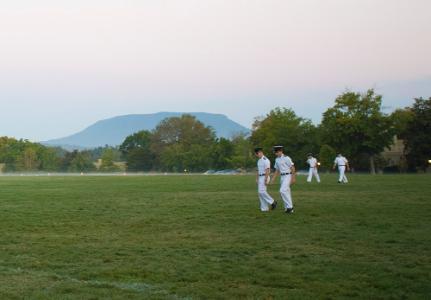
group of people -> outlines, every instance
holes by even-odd
[[[290,214],[294,212],[290,186],[296,182],[296,172],[294,164],[291,158],[284,154],[284,146],[274,146],[273,150],[276,157],[275,164],[275,172],[271,179],[271,162],[264,154],[262,147],[255,148],[255,154],[258,159],[257,166],[257,173],[256,182],[258,186],[258,192],[260,203],[260,207],[261,211],[265,211],[274,210],[277,206],[277,201],[272,198],[267,191],[267,186],[274,183],[277,177],[280,176],[280,194],[284,204],[285,213]],[[349,170],[349,164],[347,159],[339,153],[334,161],[333,169],[335,169],[338,165],[339,175],[338,183],[347,183],[348,181],[345,172]],[[307,182],[311,182],[313,177],[315,177],[317,182],[320,183],[320,178],[318,172],[318,168],[319,164],[317,159],[309,152],[307,162],[309,166],[309,173],[307,178]]]

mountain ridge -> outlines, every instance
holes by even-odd
[[[194,116],[207,126],[211,126],[218,137],[230,138],[236,134],[242,133],[249,134],[251,130],[232,120],[223,114],[200,112],[159,112],[151,114],[131,114],[116,116],[100,120],[74,134],[64,137],[41,142],[42,144],[50,146],[58,146],[70,149],[94,148],[107,145],[114,146],[120,145],[127,136],[141,130],[152,130],[163,120],[170,117],[178,117],[182,115],[187,114]]]

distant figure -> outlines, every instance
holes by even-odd
[[[320,182],[320,178],[318,172],[318,162],[316,158],[315,159],[311,153],[310,153],[306,156],[308,157],[307,162],[307,163],[309,166],[309,174],[307,179],[308,180],[306,181],[310,183],[312,180],[313,175],[316,179],[319,184]]]
[[[338,154],[334,161],[334,165],[333,167],[334,171],[337,165],[338,166],[339,174],[338,184],[339,183],[348,183],[348,180],[345,174],[346,169],[348,172],[350,169],[348,161],[341,153],[339,154]]]
[[[275,209],[278,203],[268,194],[267,190],[267,186],[270,180],[270,170],[271,166],[270,164],[270,160],[264,156],[263,149],[259,147],[260,148],[255,148],[255,154],[259,159],[257,163],[257,167],[258,169],[257,173],[256,182],[258,186],[258,192],[260,203],[260,208],[262,212],[269,211],[269,206],[271,209]]]
[[[274,152],[277,157],[275,163],[276,171],[272,179],[272,183],[274,183],[277,176],[280,175],[280,193],[284,203],[285,212],[289,214],[294,212],[292,199],[290,186],[296,182],[295,168],[294,164],[289,156],[284,155],[283,151],[285,147],[281,146],[274,146]]]

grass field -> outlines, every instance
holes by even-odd
[[[350,176],[351,184],[337,185],[335,175],[325,175],[321,185],[305,183],[305,177],[300,177],[293,190],[295,215],[282,214],[281,206],[268,214],[259,211],[253,176],[60,177],[0,177],[0,299],[235,299],[239,298],[266,299],[358,298],[369,299],[431,299],[431,175]],[[271,186],[271,193],[278,199],[277,186]]]

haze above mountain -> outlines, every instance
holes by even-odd
[[[128,135],[132,134],[141,130],[153,130],[163,119],[171,117],[178,117],[186,113],[175,112],[162,112],[153,114],[136,114],[119,116],[99,121],[77,133],[66,137],[55,139],[43,142],[43,144],[51,146],[60,146],[70,150],[72,149],[91,148],[108,145],[113,146],[120,145]],[[226,116],[221,114],[215,114],[198,112],[196,113],[187,113],[196,117],[199,121],[203,122],[206,126],[211,126],[215,131],[218,137],[230,138],[236,134],[241,133],[249,134],[250,130],[230,119]]]

